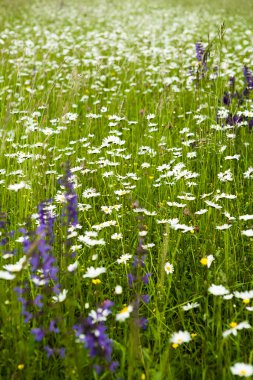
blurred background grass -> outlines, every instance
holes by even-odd
[[[248,20],[253,20],[253,0],[213,0],[209,3],[205,0],[140,0],[139,2],[149,7],[153,7],[184,6],[187,12],[191,9],[198,9],[201,11],[206,10],[210,11],[215,10],[216,14],[220,9],[220,12],[229,17],[235,15],[240,15]],[[85,6],[85,4],[93,4],[95,8],[97,4],[101,3],[101,0],[41,0],[43,1],[35,0],[0,0],[0,20],[5,19],[7,15],[11,18],[22,17],[26,15],[32,16],[29,12],[33,6],[44,4],[52,5],[53,4],[57,7],[61,8],[67,6]],[[103,0],[109,5],[124,6],[125,2],[120,0]]]

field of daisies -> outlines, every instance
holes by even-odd
[[[210,8],[202,1],[147,0],[127,1],[94,0],[12,1],[1,0],[0,31],[0,147],[0,379],[21,380],[67,379],[72,380],[110,379],[125,380],[230,380],[238,378],[253,378],[253,206],[253,30],[248,1],[215,1]]]

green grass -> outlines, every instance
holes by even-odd
[[[251,294],[242,299],[238,293],[252,290],[252,237],[241,233],[247,230],[252,231],[252,182],[253,178],[252,89],[245,95],[246,84],[242,69],[246,64],[252,76],[252,5],[247,1],[215,1],[211,6],[202,1],[119,1],[53,1],[33,2],[25,1],[1,2],[0,52],[0,136],[1,270],[14,275],[12,280],[0,279],[0,379],[66,379],[229,380],[235,378],[230,368],[236,363],[253,364],[252,327],[235,331],[235,325],[245,321],[252,325]],[[96,355],[91,358],[89,334],[95,339],[94,328],[102,329],[97,321],[89,325],[88,316],[107,300],[112,301],[111,313],[104,316],[103,323],[112,345],[112,355],[105,359],[105,348],[96,346]],[[44,259],[47,254],[55,260],[52,265],[57,268],[57,275],[39,286],[32,280],[35,275],[42,281],[47,275]],[[225,286],[231,297],[215,296],[209,290],[212,284]],[[171,339],[178,330],[190,333],[189,341],[175,344]],[[94,278],[83,277],[90,266],[107,270]],[[196,59],[195,44],[201,41],[206,54],[201,62]],[[67,290],[65,301],[53,302],[57,283],[62,291]],[[80,343],[72,327],[86,322]],[[127,307],[131,314],[122,322],[117,320],[121,311]],[[39,341],[35,340],[32,331],[41,327],[44,337]],[[222,104],[225,91],[234,94],[229,105]],[[71,228],[75,215],[70,213],[78,207],[78,227]],[[226,118],[243,115],[243,119],[233,124]],[[119,363],[114,373],[108,369],[113,360]],[[121,256],[130,254],[127,263],[117,263]],[[228,85],[230,76],[235,76],[235,90]],[[16,268],[4,266],[17,263],[22,257],[25,261]],[[166,262],[174,267],[173,274],[165,271]],[[86,189],[95,189],[96,196],[85,195]],[[23,289],[22,301],[15,290],[16,286]],[[146,329],[140,328],[142,317],[148,321]],[[45,200],[44,218],[38,208]],[[214,259],[209,268],[204,263],[212,255]],[[183,309],[188,303],[197,303],[196,308]],[[25,320],[23,304],[32,317]],[[232,328],[234,332],[225,338],[223,332]],[[26,238],[30,245],[28,249],[19,238]],[[148,304],[141,299],[142,295],[150,295]],[[69,268],[76,260],[79,266],[73,271]],[[44,347],[50,347],[52,355],[48,358]],[[133,285],[129,284],[129,274],[135,275]],[[117,285],[122,286],[122,292],[114,292]],[[50,221],[54,216],[54,228],[50,230]],[[94,365],[101,365],[101,372],[97,373]]]

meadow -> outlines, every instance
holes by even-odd
[[[66,0],[56,1],[0,0],[0,141],[0,380],[102,379],[133,380],[228,380],[253,377],[253,250],[253,100],[253,4],[247,0],[213,1],[209,6],[205,1],[179,0],[94,1]]]

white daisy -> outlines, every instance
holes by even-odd
[[[13,280],[15,277],[15,275],[10,273],[9,272],[0,270],[0,279],[11,280]]]
[[[249,237],[253,237],[253,229],[247,229],[249,230],[244,230],[240,233],[242,233],[242,235]]]
[[[26,267],[27,260],[27,256],[23,256],[19,261],[14,264],[8,264],[3,266],[3,270],[4,269],[10,272],[19,272],[24,268]]]
[[[216,296],[229,294],[229,291],[222,285],[218,285],[212,284],[208,289],[208,291],[212,294]]]
[[[223,337],[227,337],[228,335],[233,334],[235,337],[237,334],[237,330],[240,330],[246,328],[246,329],[251,328],[251,325],[246,321],[245,321],[238,324],[235,322],[230,323],[230,325],[231,329],[227,330],[222,333]]]
[[[206,209],[202,209],[194,213],[196,215],[201,215],[209,211]]]
[[[184,311],[188,311],[194,308],[196,308],[200,306],[200,304],[196,302],[192,303],[188,303],[188,304],[181,307]]]
[[[223,207],[213,202],[206,200],[205,203],[209,206],[217,209],[221,209]]]
[[[117,263],[119,264],[123,263],[126,264],[132,257],[132,255],[128,254],[123,254],[118,260],[117,258]]]
[[[100,193],[96,191],[97,190],[93,188],[89,188],[85,190],[82,194],[82,195],[84,198],[88,198],[100,196]]]
[[[232,374],[237,375],[241,377],[248,377],[252,375],[253,375],[253,366],[249,364],[241,363],[235,363],[234,365],[230,367]]]
[[[106,272],[106,268],[102,267],[95,268],[93,267],[89,267],[86,272],[83,276],[83,278],[95,278],[99,276],[101,274]]]
[[[129,318],[131,313],[133,310],[133,306],[131,305],[128,306],[123,308],[116,316],[116,321],[123,322],[128,318]]]
[[[16,191],[16,192],[21,189],[25,188],[26,189],[31,189],[31,187],[23,181],[19,182],[21,183],[11,184],[8,186],[8,190]]]
[[[116,240],[121,240],[123,237],[124,236],[120,233],[115,233],[111,235],[111,239]]]
[[[115,294],[120,295],[118,294],[122,294],[123,291],[122,286],[118,285],[115,287]]]
[[[232,181],[233,180],[233,176],[231,170],[229,169],[224,172],[220,172],[218,175],[219,180],[222,182]]]
[[[66,298],[68,291],[69,290],[63,289],[62,292],[61,292],[57,295],[52,297],[53,301],[56,302],[63,302]]]
[[[244,177],[244,178],[248,179],[253,178],[253,167],[249,167],[247,171],[243,173]]]
[[[174,272],[174,268],[173,265],[168,262],[166,262],[164,266],[165,272],[168,274],[172,274]]]
[[[227,294],[223,296],[223,299],[228,300],[232,299],[233,298],[233,294]]]
[[[253,215],[245,214],[247,215],[243,215],[239,216],[239,220],[244,220],[245,221],[253,219]]]
[[[173,206],[177,207],[182,208],[186,206],[186,204],[184,204],[176,202],[167,202],[168,206]]]
[[[253,298],[253,290],[249,290],[251,291],[247,291],[241,292],[235,291],[234,294],[235,297],[243,300],[249,300]]]
[[[230,224],[225,224],[223,225],[214,227],[218,230],[225,230],[230,228],[233,226]]]
[[[177,346],[190,341],[191,340],[191,336],[189,332],[187,331],[181,331],[173,333],[172,337],[170,338],[170,342],[172,343],[174,348],[178,347]]]
[[[74,272],[77,268],[79,263],[77,262],[79,261],[76,261],[72,264],[68,265],[67,270],[70,272]]]
[[[236,154],[233,156],[225,156],[225,160],[231,160],[236,159],[234,160],[239,160],[240,156],[240,154]]]

